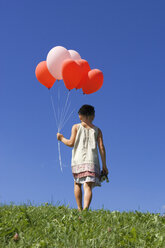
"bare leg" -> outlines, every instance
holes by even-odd
[[[76,184],[78,183],[74,182],[74,192],[77,204],[79,212],[80,211],[82,210],[82,195],[81,184]]]
[[[93,182],[87,182],[83,184],[84,188],[84,206],[83,210],[88,209],[91,201],[92,199],[92,188]]]

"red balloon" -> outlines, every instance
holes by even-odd
[[[76,87],[76,89],[78,89],[82,88],[86,81],[86,77],[88,73],[91,69],[87,61],[83,59],[79,59],[81,60],[77,60],[77,63],[81,66],[82,70],[82,74],[83,74],[81,79],[79,83]]]
[[[81,66],[77,63],[77,61],[71,59],[67,59],[63,62],[62,69],[62,75],[64,83],[67,89],[71,90],[72,89],[76,87],[80,81],[80,80],[82,76],[82,70]]]
[[[87,76],[86,77],[86,82],[83,86],[82,89],[84,94],[89,94],[93,93],[97,91],[102,87],[103,83],[103,73],[98,69],[94,69],[90,71],[89,71]]]
[[[47,87],[49,89],[51,88],[56,80],[50,73],[47,67],[46,61],[41,61],[43,62],[40,62],[37,66],[35,71],[36,77],[40,83]]]

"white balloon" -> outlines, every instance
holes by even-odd
[[[47,60],[47,66],[49,71],[52,75],[54,77],[59,80],[63,79],[62,78],[62,65],[65,59],[71,59],[71,56],[67,49],[61,46],[57,46],[53,48],[49,51],[49,52],[47,56],[46,62]]]
[[[81,57],[79,53],[77,51],[73,50],[68,50],[71,56],[71,59],[76,60],[82,59],[81,58]]]

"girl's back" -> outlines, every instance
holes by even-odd
[[[85,125],[83,123],[79,123],[78,125],[77,123],[77,132],[74,145],[72,152],[72,166],[77,164],[90,163],[98,164],[99,165],[98,153],[97,146],[98,128],[95,126],[91,127],[86,125],[86,128]]]

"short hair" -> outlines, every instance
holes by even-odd
[[[79,109],[78,114],[85,116],[94,116],[95,114],[95,110],[93,106],[89,105],[85,104],[87,105],[84,105]]]

